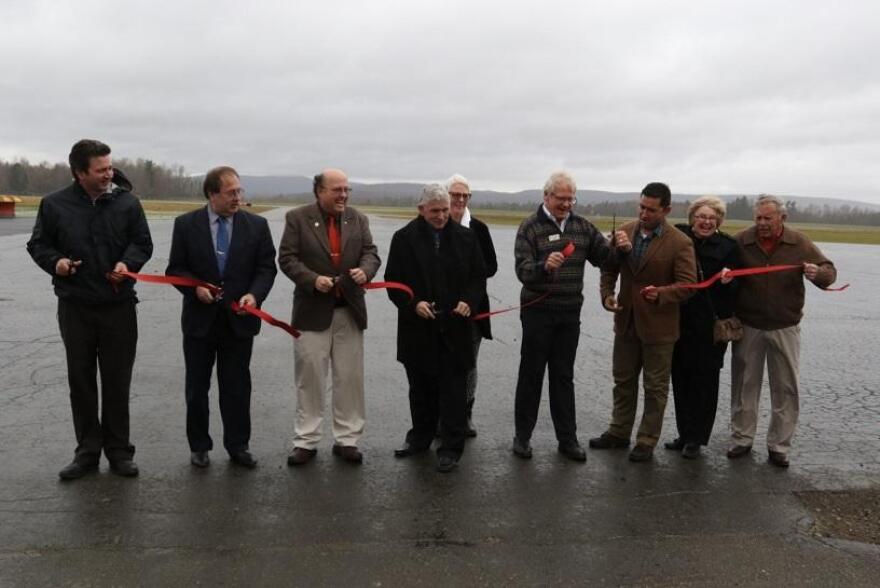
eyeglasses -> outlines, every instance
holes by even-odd
[[[456,200],[465,200],[469,199],[471,195],[469,193],[455,192],[449,192],[449,195],[451,199]]]
[[[349,187],[336,187],[328,190],[334,194],[338,196],[345,195],[350,195],[353,193],[353,189]]]
[[[577,198],[573,197],[559,197],[554,192],[549,195],[559,202],[563,204],[567,204],[573,206],[577,203]]]
[[[239,196],[239,198],[244,197],[245,191],[242,187],[237,189],[229,190],[222,192],[223,195],[234,198]]]
[[[718,217],[716,216],[711,216],[699,214],[700,215],[694,215],[694,219],[697,221],[708,222],[714,222],[712,223],[718,222]]]

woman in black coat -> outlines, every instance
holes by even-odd
[[[471,216],[468,206],[471,197],[471,193],[468,180],[457,173],[447,180],[446,187],[450,197],[450,215],[451,219],[474,232],[479,244],[485,266],[487,279],[493,276],[497,273],[497,259],[495,249],[487,225],[478,219]],[[482,339],[492,340],[490,319],[486,318],[481,320],[472,322],[472,336],[475,365],[467,374],[467,436],[474,437],[477,433],[472,418],[472,411],[475,399],[478,372],[477,365],[477,358]],[[489,312],[489,304],[488,295],[484,294],[475,314]]]
[[[713,343],[713,328],[716,318],[727,318],[733,315],[736,292],[736,282],[718,280],[708,289],[698,290],[695,295],[682,303],[680,317],[680,337],[675,346],[672,362],[672,380],[678,437],[674,441],[665,443],[667,449],[681,451],[684,458],[694,459],[700,454],[700,446],[708,443],[714,423],[718,398],[720,372],[728,343]],[[696,256],[699,281],[706,280],[724,268],[734,269],[740,265],[737,243],[733,238],[719,230],[726,212],[725,204],[719,198],[708,196],[694,200],[688,211],[689,224],[675,226],[693,239]]]

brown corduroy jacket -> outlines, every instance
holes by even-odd
[[[654,238],[640,260],[636,262],[628,256],[618,258],[612,256],[601,271],[600,290],[602,300],[614,293],[618,275],[620,276],[620,292],[616,299],[622,308],[614,316],[614,330],[617,335],[625,334],[632,324],[640,341],[646,344],[674,343],[680,336],[679,313],[680,303],[692,295],[693,290],[672,287],[660,290],[658,302],[649,302],[639,293],[644,286],[666,286],[677,283],[692,283],[696,281],[696,261],[691,239],[672,225],[664,221],[661,235]],[[639,221],[632,221],[619,227],[628,234],[631,242],[635,242],[635,234],[639,226]]]

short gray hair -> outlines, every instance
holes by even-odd
[[[442,185],[438,183],[432,183],[424,186],[419,200],[418,205],[421,206],[430,202],[438,201],[442,201],[448,204],[450,203],[450,198],[447,189]]]
[[[689,224],[693,224],[695,211],[704,206],[708,207],[714,211],[718,218],[717,227],[720,227],[726,214],[726,205],[720,198],[713,196],[703,196],[697,199],[688,207],[688,220]]]
[[[768,194],[759,194],[753,205],[753,210],[756,211],[760,207],[766,204],[774,204],[780,214],[787,214],[786,203],[776,196]]]
[[[449,178],[445,181],[445,187],[447,191],[455,184],[464,184],[467,188],[468,192],[470,192],[470,184],[468,180],[463,176],[459,174],[454,174]]]
[[[543,190],[545,196],[555,192],[556,188],[563,184],[571,186],[573,192],[576,192],[577,188],[576,183],[573,177],[569,172],[562,170],[554,171],[545,183]]]

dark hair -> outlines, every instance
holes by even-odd
[[[221,191],[223,176],[232,175],[239,177],[239,175],[235,169],[229,166],[220,166],[212,169],[205,175],[203,186],[203,193],[205,198],[208,199],[211,194],[215,194]]]
[[[91,159],[95,157],[101,157],[109,155],[111,151],[110,147],[102,142],[90,139],[83,139],[74,144],[69,155],[69,163],[73,179],[77,180],[77,172],[84,173],[88,172],[91,163]]]
[[[313,179],[313,193],[317,199],[319,191],[323,187],[324,181],[324,173],[320,173],[315,175]]]
[[[670,206],[671,202],[671,192],[669,188],[666,184],[658,182],[653,182],[646,185],[642,190],[641,195],[650,198],[659,199],[662,208],[666,208]]]

